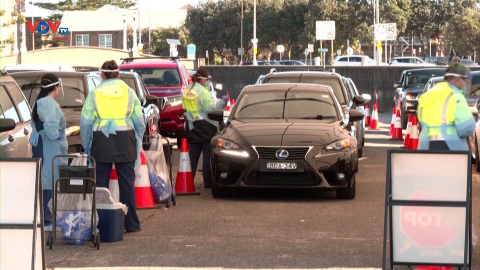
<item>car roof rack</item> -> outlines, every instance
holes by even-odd
[[[155,56],[151,57],[135,57],[121,58],[119,59],[124,61],[121,63],[126,63],[133,62],[133,60],[144,59],[170,59],[176,61],[182,58],[181,56]]]
[[[5,68],[1,70],[0,71],[1,75],[4,76],[8,75],[8,73],[6,69]]]
[[[91,66],[74,66],[72,67],[76,70],[75,71],[81,72],[85,72],[98,71],[99,69],[99,67]]]

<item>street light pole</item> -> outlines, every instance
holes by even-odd
[[[257,49],[257,45],[258,41],[256,37],[256,0],[254,0],[254,26],[253,24],[254,37],[252,41],[253,45],[253,50],[254,48],[253,55],[253,65],[258,65],[257,62],[256,57]]]
[[[244,58],[243,41],[243,0],[241,0],[241,62],[243,62]]]
[[[129,50],[127,48],[127,40],[126,23],[126,19],[127,15],[125,13],[123,16],[122,14],[123,22],[123,50],[125,51]]]

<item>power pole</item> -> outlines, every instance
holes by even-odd
[[[254,31],[253,35],[254,35],[252,43],[253,43],[253,65],[256,66],[257,64],[256,55],[257,49],[257,45],[258,41],[256,37],[256,2],[258,1],[254,0],[254,20],[253,31]]]
[[[243,42],[243,2],[245,1],[241,0],[241,59],[242,63],[244,61],[244,57]]]

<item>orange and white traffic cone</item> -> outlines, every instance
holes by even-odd
[[[396,116],[394,126],[394,128],[392,132],[392,139],[395,140],[403,140],[403,135],[401,125],[400,111],[398,109],[396,112]]]
[[[196,192],[194,182],[191,166],[187,141],[185,138],[183,138],[181,144],[179,163],[176,181],[175,190],[176,195],[199,195],[201,192]]]
[[[412,114],[409,114],[408,121],[407,125],[405,138],[404,142],[403,147],[407,148],[408,147],[408,143],[410,136],[412,121]]]
[[[369,106],[370,105],[366,104],[365,109],[365,125],[368,126],[370,125],[371,120]]]
[[[135,192],[137,205],[137,209],[144,208],[154,208],[155,206],[152,190],[149,179],[148,169],[144,152],[142,148],[140,155],[141,165],[139,171],[136,171],[135,184]]]
[[[109,184],[109,189],[112,197],[115,203],[118,203],[119,201],[119,191],[118,176],[115,167],[114,163],[112,167],[111,174]]]
[[[231,105],[230,98],[227,98],[227,103],[225,111],[230,111],[231,107]]]
[[[231,107],[232,109],[235,104],[235,99],[232,99],[231,103]]]
[[[369,130],[379,130],[379,123],[377,107],[378,106],[374,105],[373,108],[372,116],[370,124]]]
[[[417,119],[416,116],[413,116],[412,120],[412,124],[409,139],[408,146],[408,150],[417,150],[419,141],[419,136]]]
[[[389,135],[393,135],[394,127],[396,119],[396,112],[397,110],[395,106],[393,109],[392,115],[390,128]]]

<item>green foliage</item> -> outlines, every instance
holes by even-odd
[[[0,10],[0,16],[4,16],[5,12],[5,10]]]
[[[16,23],[17,21],[17,24],[21,24],[25,22],[25,16],[24,16],[20,14],[21,15],[18,15],[17,19]]]
[[[38,3],[35,1],[35,5],[49,10],[60,11],[85,10],[95,10],[100,8],[106,5],[110,5],[122,8],[128,8],[134,6],[137,2],[134,0],[64,0],[66,1],[61,1],[57,3],[41,3],[43,2]]]
[[[458,14],[453,16],[449,21],[446,27],[446,34],[449,38],[450,44],[454,49],[457,54],[461,56],[465,55],[469,55],[473,54],[474,50],[478,50],[480,45],[480,14],[477,10],[470,7],[466,7],[462,12]]]

